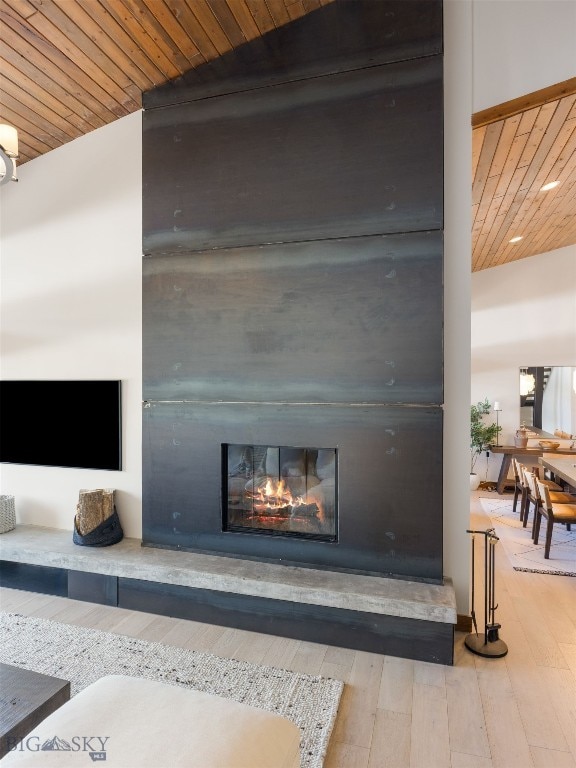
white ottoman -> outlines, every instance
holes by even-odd
[[[117,675],[111,675],[100,679],[79,693],[48,717],[2,760],[2,768],[10,766],[55,766],[59,768],[88,766],[105,760],[104,768],[174,768],[184,766],[191,768],[300,768],[299,746],[300,732],[296,725],[284,717],[224,698],[165,683]],[[47,743],[54,745],[52,750],[40,750]]]

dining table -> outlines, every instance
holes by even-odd
[[[547,469],[557,478],[561,479],[576,490],[576,457],[572,456],[559,456],[552,454],[544,454],[539,460],[540,465]]]
[[[530,446],[522,448],[515,446],[506,445],[502,446],[490,445],[489,450],[495,454],[502,454],[502,461],[496,486],[496,489],[499,494],[503,494],[508,483],[513,486],[514,481],[508,481],[508,474],[511,464],[512,457],[516,455],[524,464],[531,459],[538,460],[547,452],[539,446]],[[570,457],[572,461],[576,461],[576,449],[569,447],[566,448],[560,447],[554,451],[554,456],[559,455],[565,455]]]

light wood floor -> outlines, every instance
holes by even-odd
[[[576,768],[576,578],[514,572],[502,549],[497,547],[496,595],[499,605],[496,618],[502,625],[500,636],[510,648],[506,658],[489,660],[473,655],[463,646],[464,634],[457,633],[454,666],[448,667],[263,635],[9,589],[0,590],[1,609],[112,631],[139,638],[167,643],[224,656],[342,679],[346,685],[324,768]],[[475,494],[472,500],[471,526],[484,529],[491,525],[482,512]],[[484,596],[480,587],[477,613]]]

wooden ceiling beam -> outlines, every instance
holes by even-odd
[[[473,129],[501,120],[504,120],[515,115],[571,95],[576,94],[576,77],[564,81],[490,108],[474,113],[472,117],[472,125]]]

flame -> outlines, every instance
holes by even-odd
[[[260,512],[267,510],[276,510],[290,506],[291,507],[302,505],[304,501],[302,497],[293,497],[283,478],[275,482],[271,477],[267,477],[261,481],[254,491],[248,491],[246,495],[253,500],[253,507],[255,511]]]

